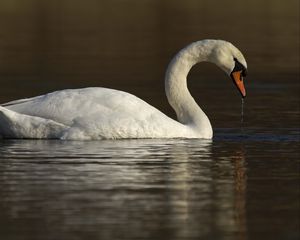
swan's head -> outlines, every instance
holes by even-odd
[[[244,99],[246,95],[243,78],[247,75],[247,64],[245,59],[241,52],[234,46],[230,43],[225,41],[220,40],[211,41],[213,45],[212,51],[210,56],[210,60],[216,64],[228,74],[232,79]]]

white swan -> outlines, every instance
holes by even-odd
[[[135,96],[125,92],[104,88],[89,88],[58,91],[41,96],[13,101],[0,106],[0,138],[47,138],[70,139],[113,139],[136,138],[212,138],[213,132],[209,119],[197,104],[188,91],[186,77],[192,66],[199,62],[206,61],[214,63],[231,76],[243,98],[246,95],[243,80],[246,73],[247,64],[241,52],[230,43],[222,40],[203,40],[191,44],[180,51],[173,59],[167,69],[165,81],[165,91],[170,104],[176,112],[178,121],[173,120],[152,106]]]

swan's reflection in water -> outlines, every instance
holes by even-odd
[[[234,170],[235,176],[234,174],[235,186],[235,213],[236,223],[238,228],[238,232],[239,238],[237,239],[247,239],[246,236],[247,232],[246,211],[246,200],[247,180],[247,176],[245,162],[245,151],[243,147],[244,146],[241,146],[241,150],[236,152],[236,154],[233,158]]]
[[[78,238],[83,236],[97,237],[101,239],[114,239],[119,238],[134,239],[138,238],[151,239],[198,239],[202,237],[215,239],[221,236],[239,236],[239,239],[246,239],[245,201],[246,177],[244,153],[242,149],[222,152],[211,141],[195,140],[125,140],[121,141],[73,142],[49,141],[4,141],[0,147],[1,157],[0,208],[2,215],[0,221],[7,225],[4,229],[7,239],[19,234],[41,236],[48,232],[51,237]],[[10,226],[8,222],[15,223]]]

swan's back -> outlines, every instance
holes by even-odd
[[[60,124],[70,127],[61,137],[74,139],[87,138],[97,139],[102,138],[128,138],[151,137],[164,137],[169,135],[175,137],[185,129],[177,122],[171,119],[161,112],[136,96],[122,91],[104,88],[85,88],[83,89],[72,89],[54,92],[44,95],[8,103],[3,105],[8,109],[21,114],[38,117],[52,120]]]
[[[131,114],[134,112],[136,117],[138,118],[145,115],[145,113],[152,114],[157,111],[155,108],[133,95],[128,93],[116,90],[104,88],[86,88],[82,89],[71,89],[53,92],[48,94],[5,104],[3,105],[7,108],[16,112],[28,115],[51,119],[69,126],[75,118],[85,117],[101,113],[103,118],[107,114],[107,116],[115,112],[119,114]]]

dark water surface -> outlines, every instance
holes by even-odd
[[[244,108],[244,123],[241,129],[241,100],[230,79],[220,70],[211,64],[204,63],[192,69],[189,78],[189,88],[192,94],[211,120],[215,132],[213,141],[195,140],[147,140],[91,141],[0,140],[0,240],[81,239],[101,239],[105,240],[124,239],[170,240],[199,239],[299,239],[300,190],[299,159],[299,0],[210,1],[202,0],[146,0],[138,1],[124,0],[80,1],[58,0],[1,0],[0,8],[0,102],[38,95],[59,89],[98,86],[120,89],[137,95],[172,117],[174,113],[168,105],[163,88],[164,72],[172,56],[188,43],[205,38],[217,38],[231,41],[245,54],[249,68],[249,75],[246,79],[247,96]]]
[[[0,199],[0,233],[1,239],[233,239],[299,239],[299,131],[290,129],[269,133],[262,133],[255,130],[248,130],[242,135],[231,129],[218,129],[214,141],[196,140],[140,140],[69,142],[60,141],[22,140],[2,141],[0,145]]]

